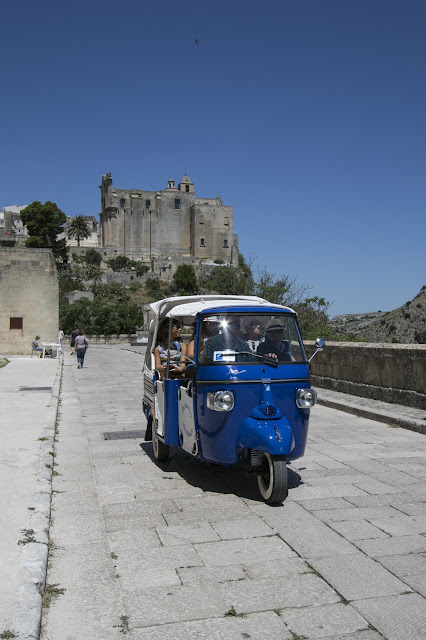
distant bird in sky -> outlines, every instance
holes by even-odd
[[[199,42],[197,38],[195,38],[195,42],[198,46],[199,44]]]

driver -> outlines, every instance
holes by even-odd
[[[247,359],[247,354],[250,350],[248,343],[241,337],[241,331],[240,318],[234,315],[223,317],[220,326],[222,332],[206,341],[204,348],[204,358],[211,361],[214,361],[214,352],[219,351],[230,350],[236,352],[245,352],[245,354],[235,355],[236,361],[243,361]]]
[[[279,318],[271,318],[266,325],[266,337],[264,342],[259,344],[257,350],[257,354],[266,356],[274,360],[281,362],[294,362],[295,358],[291,355],[290,346],[290,342],[287,340],[283,340],[284,330],[284,326],[283,321]]]

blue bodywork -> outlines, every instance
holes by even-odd
[[[310,410],[296,407],[296,389],[310,388],[309,363],[281,363],[275,368],[259,360],[259,363],[220,363],[209,365],[198,365],[192,382],[193,386],[194,414],[198,438],[199,458],[203,460],[228,465],[239,463],[252,449],[284,457],[289,461],[303,456],[306,444]],[[164,443],[172,445],[179,445],[178,422],[178,399],[179,387],[188,382],[180,380],[165,380]],[[234,396],[233,410],[220,412],[207,408],[207,393],[222,390],[232,392]],[[148,418],[152,411],[151,405],[144,401],[144,410]],[[238,308],[238,312],[253,311],[253,307],[245,309]],[[198,319],[198,325],[202,319],[202,314]],[[230,307],[229,312],[236,311]],[[262,312],[269,311],[263,307]],[[216,312],[210,308],[209,313]]]
[[[308,428],[309,409],[299,409],[296,404],[296,389],[310,387],[308,365],[281,364],[275,369],[268,368],[266,374],[264,365],[243,366],[233,362],[232,366],[226,365],[199,368],[195,388],[195,407],[198,426],[201,458],[225,464],[238,463],[243,448],[254,449],[276,455],[285,455],[288,461],[302,456],[305,448]],[[229,412],[218,412],[207,408],[207,392],[220,390],[231,391],[234,395],[234,408]],[[220,381],[221,377],[229,382],[213,382],[212,378]]]

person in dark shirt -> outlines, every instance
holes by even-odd
[[[262,324],[258,318],[251,317],[246,321],[245,328],[245,336],[246,340],[249,345],[250,349],[253,353],[256,353],[258,347],[263,340],[262,335]]]
[[[70,337],[71,355],[74,355],[75,353],[75,339],[79,333],[78,329],[75,327],[71,332]]]
[[[279,362],[291,362],[296,360],[291,354],[290,347],[290,342],[287,340],[283,340],[284,330],[284,325],[282,320],[278,318],[274,318],[269,320],[266,327],[266,337],[264,342],[260,343],[257,349],[257,354],[266,356]]]
[[[250,349],[248,343],[241,336],[241,329],[239,317],[235,316],[224,317],[221,323],[221,333],[213,337],[206,341],[204,349],[203,358],[210,361],[221,361],[226,362],[239,361],[243,361],[247,359],[247,355],[243,355],[229,356],[225,354],[221,357],[220,353],[215,356],[215,352],[220,352],[228,350],[238,352],[246,352],[250,353]]]

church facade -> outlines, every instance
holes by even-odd
[[[193,184],[186,173],[176,188],[174,180],[169,180],[167,188],[159,191],[150,191],[135,189],[123,189],[113,186],[112,175],[108,173],[102,177],[101,194],[100,235],[99,244],[106,256],[124,255],[132,259],[152,263],[159,260],[169,260],[180,264],[220,261],[226,264],[238,266],[238,240],[233,231],[233,207],[223,205],[220,195],[213,199],[196,197]]]

